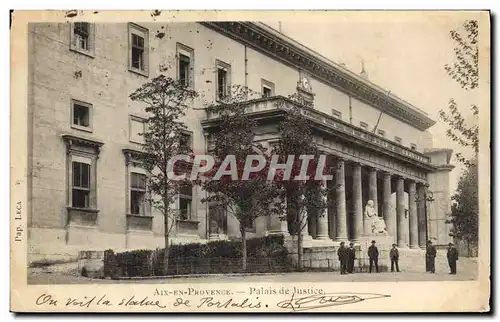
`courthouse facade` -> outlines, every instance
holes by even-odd
[[[328,197],[335,201],[323,216],[311,217],[305,231],[311,247],[347,240],[359,240],[369,229],[363,219],[363,211],[368,200],[373,200],[377,213],[384,218],[390,235],[401,248],[421,248],[429,238],[439,245],[448,244],[450,227],[445,221],[450,208],[449,178],[451,150],[433,147],[431,134],[426,130],[436,123],[426,113],[369,81],[366,71],[355,73],[263,24],[250,22],[134,23],[101,24],[76,22],[33,24],[29,25],[29,91],[28,95],[29,135],[29,228],[30,254],[42,256],[63,256],[81,250],[152,248],[161,247],[164,242],[163,216],[141,201],[146,191],[145,172],[134,157],[140,152],[146,114],[142,104],[130,100],[129,94],[146,82],[161,73],[180,80],[202,95],[188,111],[184,121],[189,130],[185,134],[195,153],[207,153],[210,135],[219,117],[203,109],[204,102],[213,102],[225,95],[230,85],[243,85],[263,96],[248,103],[248,111],[257,117],[260,125],[256,132],[257,139],[269,143],[278,139],[276,125],[287,107],[301,108],[313,126],[316,143],[326,153],[334,157],[338,166],[332,182],[336,188]],[[172,241],[182,243],[239,237],[238,222],[233,216],[215,205],[201,203],[205,193],[197,185],[181,191],[176,206],[181,214],[172,231]],[[290,233],[288,222],[262,217],[247,227],[249,237]],[[313,109],[306,109],[285,98],[294,93],[313,103]]]

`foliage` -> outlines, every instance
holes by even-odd
[[[242,241],[212,241],[205,244],[196,243],[181,245],[171,245],[169,253],[169,269],[167,273],[163,272],[161,256],[154,255],[164,253],[164,249],[150,250],[135,250],[114,254],[106,253],[104,270],[111,278],[142,276],[187,274],[202,273],[219,273],[240,272],[241,247]],[[248,255],[255,263],[249,267],[252,272],[275,270],[285,271],[291,269],[291,263],[288,257],[288,253],[284,245],[283,236],[266,236],[268,237],[250,239],[246,242]],[[259,263],[263,265],[255,265]]]
[[[210,112],[217,112],[220,116],[220,124],[218,128],[211,136],[214,144],[212,153],[215,160],[215,165],[211,171],[207,172],[199,182],[203,189],[210,194],[202,202],[215,202],[224,209],[228,209],[239,222],[242,241],[242,267],[246,269],[246,243],[245,228],[260,216],[266,216],[280,212],[280,205],[277,201],[281,191],[273,181],[266,179],[270,163],[270,158],[261,144],[255,141],[254,131],[259,124],[246,111],[248,100],[258,95],[247,88],[237,85],[231,88],[230,94],[221,103],[207,107]],[[250,167],[255,167],[257,163],[247,164],[247,157],[258,155],[264,156],[266,163],[262,169],[251,173],[247,180],[242,180],[243,172]],[[236,166],[237,177],[226,174],[217,179],[217,172],[221,170],[229,170]],[[228,155],[234,158],[232,163],[226,163]]]
[[[476,165],[472,165],[465,170],[459,180],[456,192],[452,197],[451,218],[448,223],[452,223],[453,227],[451,235],[467,242],[477,243],[478,239],[478,218],[479,214],[478,203],[478,174]]]
[[[478,69],[479,64],[478,37],[478,21],[474,20],[467,20],[462,26],[465,32],[465,36],[456,30],[450,31],[450,38],[456,43],[456,47],[454,49],[456,61],[452,65],[446,64],[445,69],[448,74],[461,85],[461,87],[467,90],[474,89],[478,87],[479,74]]]
[[[475,89],[479,86],[478,41],[478,22],[474,20],[468,20],[463,25],[465,35],[456,30],[450,31],[450,36],[456,45],[454,49],[456,61],[451,65],[445,65],[446,72],[467,91]],[[479,128],[477,124],[471,125],[466,124],[465,119],[459,111],[457,104],[454,99],[450,99],[449,104],[448,113],[442,110],[439,111],[439,118],[450,126],[446,133],[447,136],[462,146],[474,149],[473,150],[476,157],[478,155],[479,145]],[[471,162],[460,153],[456,153],[457,160],[468,167],[471,166]],[[474,120],[476,121],[478,117],[478,105],[471,105],[470,109]]]
[[[191,154],[190,146],[183,140],[186,127],[180,120],[185,116],[185,111],[188,107],[188,103],[196,97],[196,93],[169,77],[161,75],[144,84],[130,95],[131,100],[141,102],[146,105],[145,110],[149,116],[146,121],[146,130],[143,135],[144,137],[143,152],[138,156],[143,168],[148,171],[148,190],[150,194],[147,200],[164,215],[165,243],[165,270],[167,270],[168,262],[168,239],[172,228],[178,215],[176,210],[172,209],[172,205],[183,182],[170,179],[168,174],[182,172],[188,164],[176,162],[182,165],[175,169],[170,161],[174,156]]]
[[[287,163],[290,157],[293,158],[291,174],[289,178],[285,178],[283,170],[278,172],[278,182],[283,188],[286,194],[286,200],[290,202],[288,206],[288,210],[291,214],[290,218],[284,218],[281,220],[286,220],[290,219],[293,232],[297,234],[298,257],[299,269],[302,269],[302,236],[301,232],[305,229],[309,217],[313,215],[320,216],[324,215],[324,209],[329,205],[326,197],[328,193],[328,185],[322,180],[316,180],[316,170],[319,163],[321,170],[323,170],[320,163],[320,151],[314,141],[309,120],[301,113],[311,106],[303,106],[300,101],[294,100],[294,95],[289,98],[296,103],[293,108],[288,110],[283,120],[279,123],[278,127],[280,135],[280,139],[272,153],[279,156],[280,163]],[[307,175],[301,180],[294,180],[302,171],[303,166]],[[329,172],[331,160],[325,160],[324,168]],[[299,157],[305,155],[310,156],[309,162]]]

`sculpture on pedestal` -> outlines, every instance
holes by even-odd
[[[366,205],[364,213],[365,219],[369,224],[370,230],[372,235],[387,235],[387,231],[386,226],[384,219],[378,216],[376,209],[375,209],[373,200],[369,200]]]

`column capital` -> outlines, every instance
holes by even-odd
[[[383,177],[389,177],[389,178],[395,175],[390,172],[385,170],[382,171],[379,171],[382,173]]]
[[[363,165],[361,162],[357,161],[353,161],[349,163],[354,167],[362,167]]]

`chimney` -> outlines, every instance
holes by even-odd
[[[278,30],[281,34],[282,32],[282,23],[280,20],[278,23]]]

